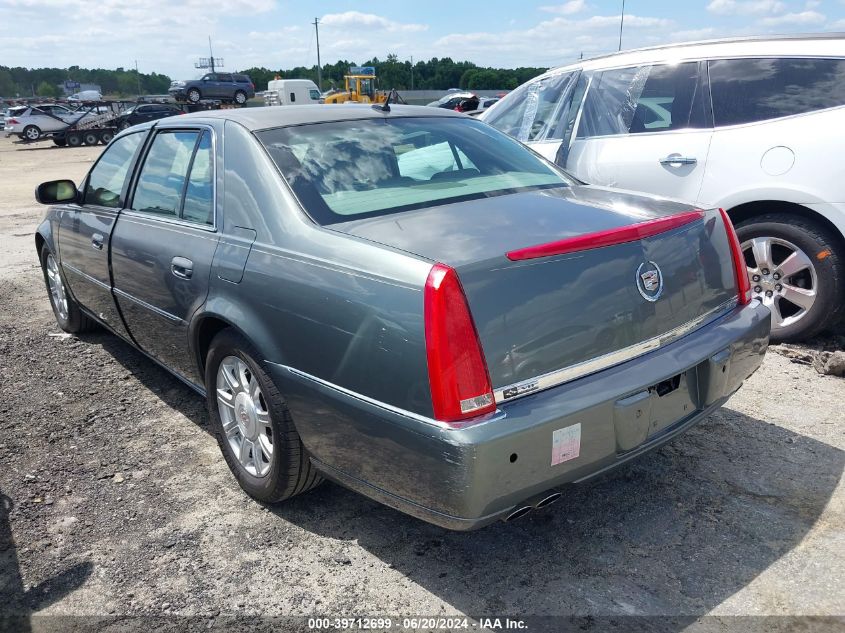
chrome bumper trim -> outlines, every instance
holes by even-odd
[[[735,307],[738,302],[737,298],[732,298],[708,312],[664,334],[592,359],[494,390],[495,402],[500,404],[572,381],[633,359],[646,353],[653,351],[678,339],[710,321],[714,320]]]

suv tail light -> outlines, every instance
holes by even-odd
[[[437,420],[454,423],[495,411],[496,405],[485,359],[460,281],[454,269],[439,263],[433,266],[427,278],[424,295],[424,317],[429,379],[434,415]]]
[[[6,124],[17,125],[19,124],[19,121],[16,119],[14,118],[10,118],[5,120]]]
[[[738,237],[731,221],[727,213],[724,209],[719,209],[727,235],[731,251],[736,280],[739,305],[745,305],[749,303],[751,299],[751,287],[745,260]]]

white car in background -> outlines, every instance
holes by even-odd
[[[634,190],[691,201],[703,208],[722,207],[729,212],[741,239],[754,295],[772,310],[772,339],[780,341],[806,338],[838,322],[845,309],[845,37],[830,34],[713,41],[642,49],[602,57],[555,69],[517,88],[479,118],[521,141],[587,183]]]
[[[24,140],[33,141],[38,140],[45,133],[61,131],[70,124],[87,117],[95,116],[95,112],[75,111],[59,104],[40,104],[36,106],[21,106],[11,109],[5,121],[5,136],[15,135]]]

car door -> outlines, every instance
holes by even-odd
[[[58,254],[70,290],[78,302],[119,334],[127,336],[111,292],[111,282],[109,270],[109,241],[114,225],[126,198],[130,169],[147,132],[137,132],[116,139],[107,147],[90,172],[81,187],[80,202],[67,205],[61,208],[58,235]]]
[[[205,300],[208,290],[210,267],[218,240],[215,224],[215,143],[211,126],[157,128],[144,156],[134,184],[129,208],[121,214],[112,234],[111,255],[114,292],[129,331],[142,349],[190,381],[199,384],[203,383],[189,350],[188,325],[192,316]]]
[[[686,62],[677,64],[647,65],[601,71],[592,74],[577,124],[574,140],[568,148],[563,166],[577,177],[588,183],[642,191],[695,202],[701,189],[712,133],[711,116],[702,62]]]

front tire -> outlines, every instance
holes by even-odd
[[[57,323],[62,330],[69,333],[78,334],[96,329],[97,324],[80,310],[79,306],[68,292],[62,271],[56,259],[46,245],[42,249],[40,254],[42,270],[50,301]]]
[[[240,485],[251,496],[265,503],[279,502],[316,487],[323,480],[309,460],[307,452],[295,428],[289,411],[281,394],[257,361],[261,356],[244,338],[230,328],[219,333],[212,342],[207,357],[205,377],[208,409],[219,445],[227,464]]]
[[[772,310],[772,327],[771,338],[773,342],[787,342],[804,340],[837,323],[845,306],[845,260],[836,239],[826,228],[817,223],[799,216],[783,213],[772,213],[751,218],[739,223],[736,228],[748,269],[753,294]]]
[[[201,94],[199,90],[195,88],[191,88],[187,93],[187,99],[190,103],[194,103],[194,104],[198,103],[201,99]]]

